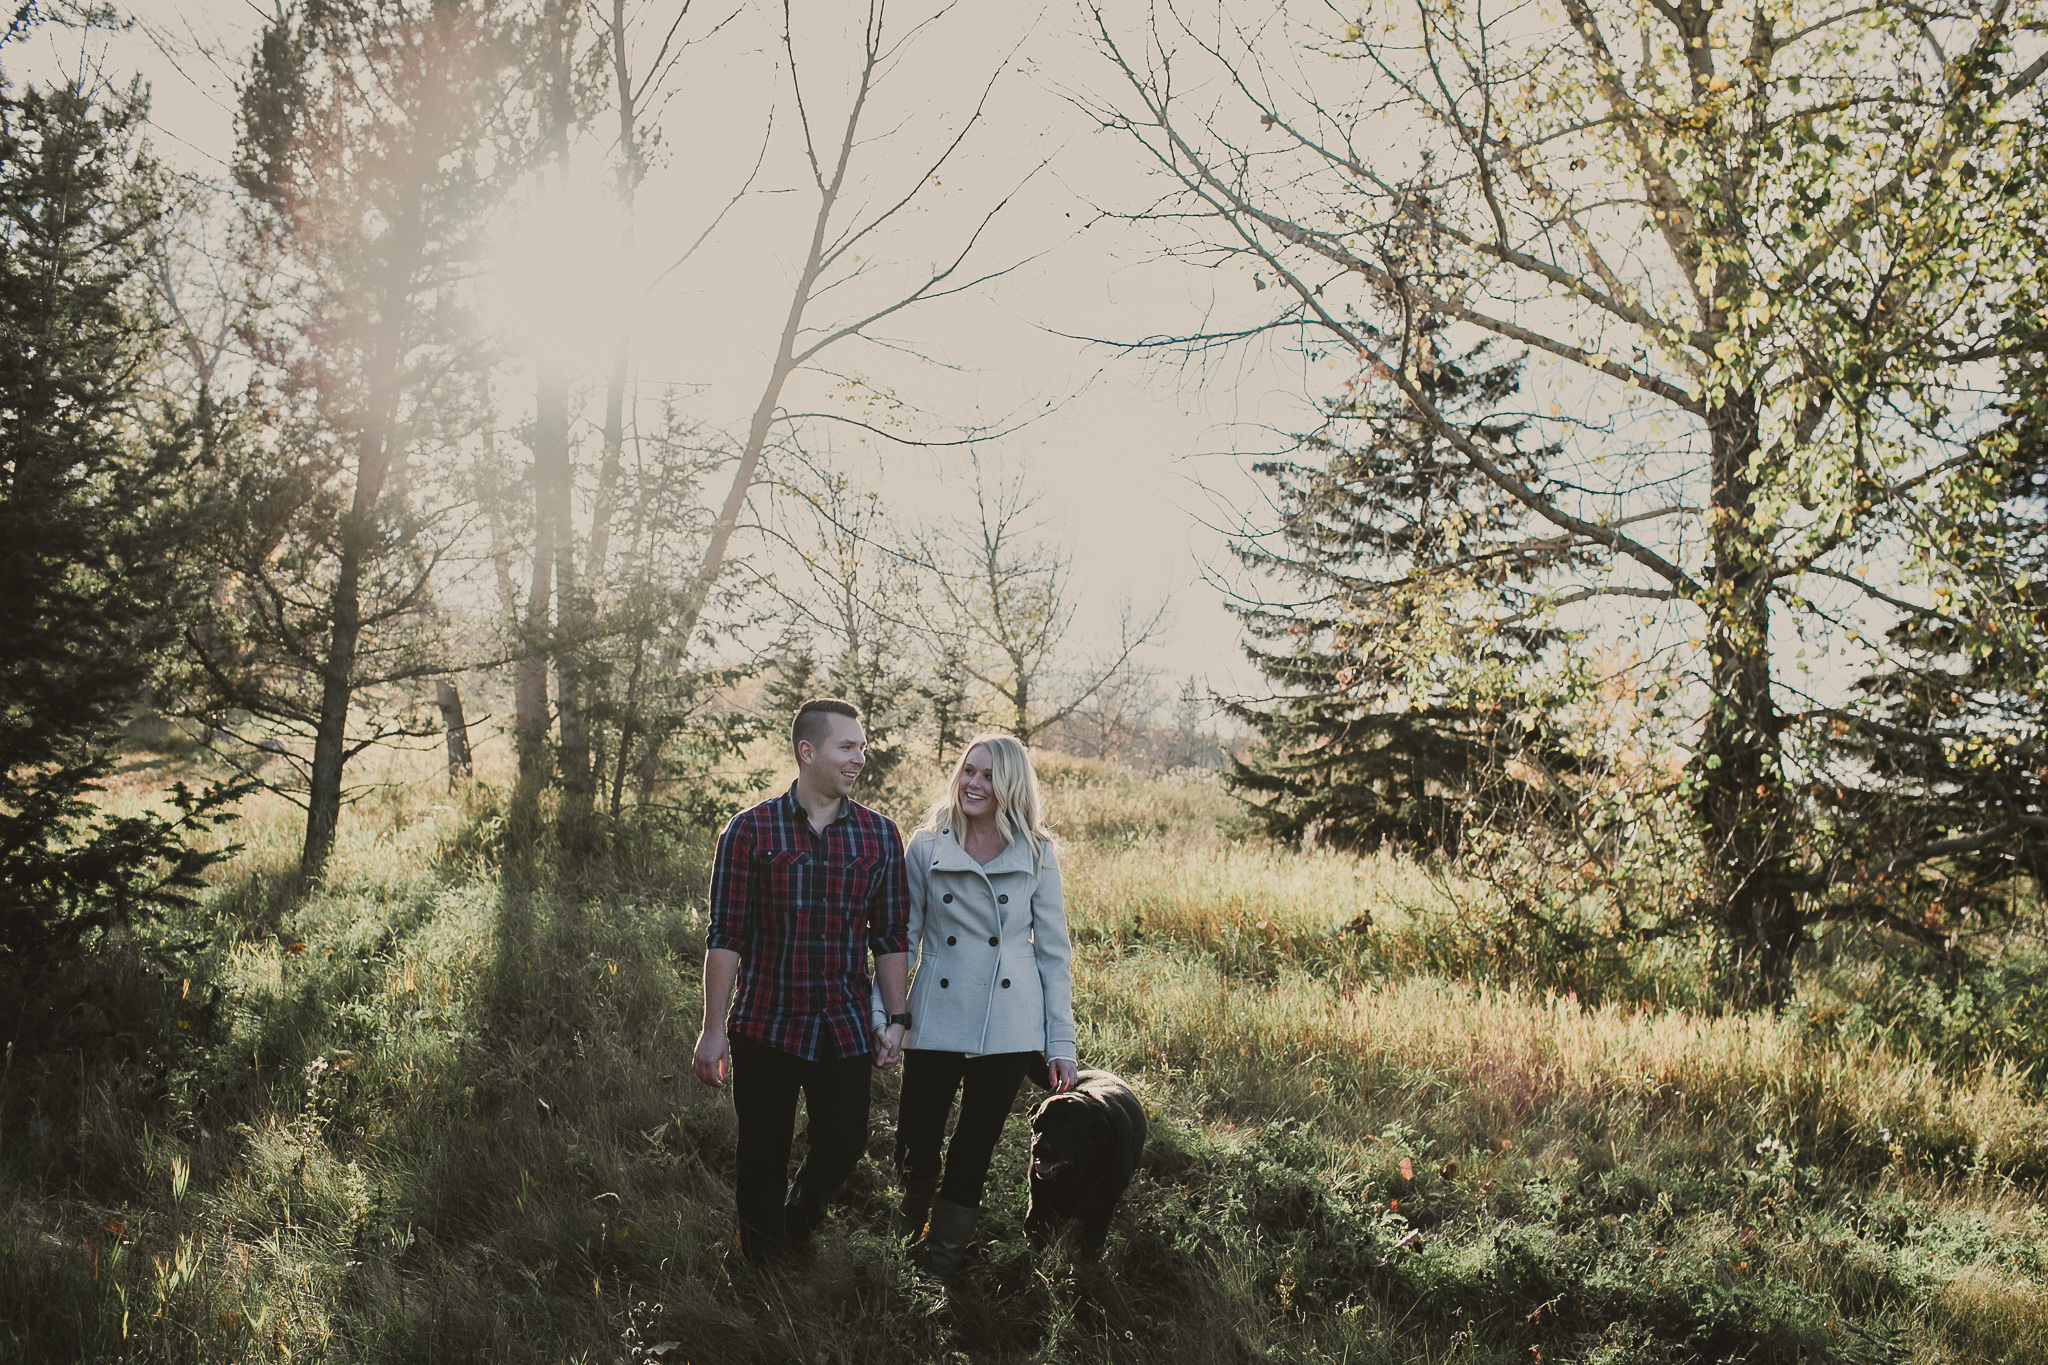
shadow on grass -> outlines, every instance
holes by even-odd
[[[1493,1131],[1464,1131],[1495,1097],[1461,1095],[1433,1072],[1426,1106],[1372,1077],[1407,1074],[1366,1054],[1310,1057],[1297,1046],[1197,1031],[1162,1051],[1108,1034],[1109,983],[1096,984],[1084,1045],[1132,1078],[1155,1113],[1152,1143],[1100,1262],[1025,1245],[1022,1095],[999,1150],[975,1252],[949,1290],[918,1282],[888,1232],[895,1073],[875,1085],[869,1150],[809,1257],[772,1279],[734,1277],[727,1264],[736,1133],[729,1101],[691,1078],[710,836],[670,825],[610,825],[569,857],[551,840],[542,809],[519,816],[484,788],[421,840],[356,848],[345,872],[314,887],[257,871],[216,898],[233,941],[222,950],[211,1017],[183,990],[136,997],[133,1007],[174,1053],[68,1058],[30,1089],[7,1073],[0,1118],[0,1359],[606,1362],[673,1340],[666,1362],[1114,1361],[1185,1365],[1270,1359],[1399,1362],[1649,1362],[1881,1359],[1906,1325],[1923,1323],[1927,1360],[2039,1360],[2048,1317],[2026,1306],[2048,1231],[2017,1194],[1865,1186],[1745,1137],[1741,1118],[1673,1117],[1632,1153],[1592,1116],[1541,1148],[1478,1147]],[[1184,978],[1212,958],[1192,945],[1115,940],[1096,948],[1136,1015],[1161,1016],[1171,1001],[1139,969],[1164,963]]]

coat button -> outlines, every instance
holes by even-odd
[[[1001,986],[1006,989],[1010,987],[1011,983],[1009,979],[1006,978],[1001,981]]]
[[[999,946],[999,938],[996,936],[991,936],[988,941],[991,946]]]
[[[954,896],[950,893],[945,893],[942,898],[943,903],[949,904],[953,902]]]
[[[940,983],[940,988],[945,989],[949,987],[949,981],[945,978],[941,978]]]
[[[956,936],[948,935],[946,942],[948,946],[955,946],[957,942]]]
[[[1007,894],[999,894],[997,900],[999,904],[1006,904],[1008,900]]]

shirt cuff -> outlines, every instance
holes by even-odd
[[[907,954],[910,946],[907,931],[897,935],[871,935],[869,941],[873,954],[878,957],[894,954]]]
[[[707,932],[706,945],[707,949],[720,949],[739,952],[743,945],[739,937],[714,926]]]

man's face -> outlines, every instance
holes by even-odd
[[[826,716],[830,729],[817,743],[803,742],[797,746],[798,761],[810,787],[843,798],[851,794],[865,761],[865,740],[863,728],[857,720],[834,714]]]

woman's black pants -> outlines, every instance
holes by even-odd
[[[731,1037],[733,1097],[739,1131],[735,1199],[744,1256],[753,1263],[771,1262],[786,1243],[802,1241],[824,1220],[827,1202],[854,1169],[865,1150],[873,1065],[871,1056],[812,1061],[744,1037]],[[785,1191],[799,1089],[806,1100],[808,1149],[803,1165]]]
[[[1024,1052],[971,1056],[956,1052],[913,1049],[905,1052],[898,1119],[896,1165],[904,1179],[927,1178],[941,1172],[946,1122],[956,1094],[960,1094],[960,1113],[950,1145],[944,1150],[941,1198],[967,1208],[978,1207],[996,1146],[1013,1101],[1030,1066],[1042,1064],[1038,1052]]]

